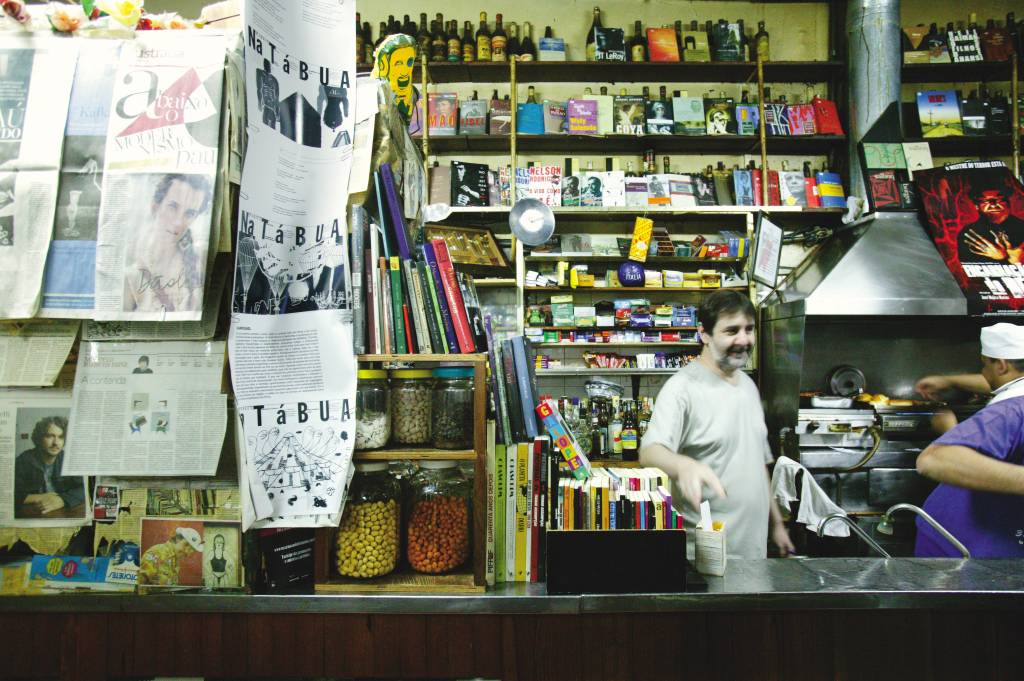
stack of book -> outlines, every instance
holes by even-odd
[[[557,480],[550,530],[679,529],[683,527],[683,518],[673,507],[668,476],[658,468],[629,469],[609,467],[605,468],[594,468],[592,477],[582,481],[570,476],[560,476]]]

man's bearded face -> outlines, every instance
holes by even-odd
[[[704,328],[703,335],[703,340],[716,363],[724,370],[738,370],[744,368],[748,363],[755,344],[755,326],[754,319],[741,312],[720,316],[711,332]]]

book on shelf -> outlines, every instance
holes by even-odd
[[[442,165],[435,165],[429,168],[428,197],[428,203],[450,203],[451,199],[451,168],[450,164]]]
[[[643,176],[639,177],[624,177],[624,184],[625,204],[627,207],[646,208],[648,204],[648,177]]]
[[[742,102],[735,105],[735,112],[738,134],[743,135],[754,135],[758,133],[759,123],[759,110],[758,105]]]
[[[566,47],[564,39],[560,38],[546,37],[540,37],[538,45],[538,61],[566,61]]]
[[[784,206],[794,206],[807,207],[808,203],[804,177],[802,173],[798,171],[779,171],[778,173],[781,203]]]
[[[425,260],[418,260],[415,264],[416,272],[420,282],[420,288],[423,293],[425,308],[425,316],[427,324],[428,333],[434,352],[446,354],[450,352],[445,336],[437,299],[430,270]]]
[[[465,100],[461,103],[459,119],[459,134],[468,135],[482,135],[487,134],[487,101],[478,99]]]
[[[499,439],[495,444],[495,473],[494,477],[495,485],[494,531],[495,539],[495,583],[506,583],[506,543],[505,539],[506,517],[506,490],[507,486],[506,471],[506,444]]]
[[[511,135],[511,101],[508,99],[491,99],[488,127],[488,133],[491,135]]]
[[[460,350],[451,310],[449,306],[449,298],[446,292],[441,271],[436,257],[434,244],[430,242],[425,242],[422,247],[425,261],[431,273],[432,285],[435,295],[443,329],[449,353],[457,354]]]
[[[922,132],[922,137],[929,138],[955,136],[963,136],[964,132],[961,118],[959,93],[954,90],[921,91],[916,94],[917,109]]]
[[[663,134],[668,135],[673,134],[674,128],[674,122],[672,108],[672,101],[669,99],[650,99],[646,105],[646,126],[647,134],[651,135],[656,134]]]
[[[929,144],[926,142],[904,142],[902,145],[908,173],[909,177],[912,178],[915,171],[929,169],[933,167],[933,163]]]
[[[516,125],[516,132],[519,134],[544,134],[545,130],[544,111],[544,106],[539,103],[531,103],[527,102],[517,104]]]
[[[581,177],[578,175],[567,175],[562,177],[561,186],[562,206],[567,207],[576,207],[580,206],[580,193]]]
[[[680,56],[675,29],[670,27],[661,28],[647,28],[648,57],[650,62],[680,62]]]
[[[525,171],[525,193],[521,190],[524,188],[517,184],[520,190],[518,196],[534,198],[549,206],[562,206],[562,170],[560,166],[552,164],[536,164],[524,169],[516,169]]]
[[[517,503],[517,466],[519,445],[517,440],[506,446],[505,487],[505,523],[504,527],[505,543],[505,582],[516,582],[516,525]]]
[[[486,337],[479,298],[472,276],[461,272],[455,272],[463,299],[467,318],[476,350],[486,347]]]
[[[843,131],[838,113],[838,109],[834,101],[816,96],[812,98],[811,104],[813,108],[816,134],[821,135],[842,135]]]
[[[583,100],[591,100],[595,102],[596,106],[596,116],[597,134],[605,135],[614,133],[615,125],[615,117],[614,96],[606,94],[589,94]]]
[[[626,62],[625,38],[623,28],[614,28],[596,27],[593,29],[595,36],[595,61],[603,61]]]
[[[979,34],[976,28],[967,28],[948,32],[949,48],[953,62],[960,63],[985,61]]]
[[[713,25],[711,32],[712,54],[714,61],[723,62],[739,62],[744,61],[744,40],[739,23],[734,23],[722,20]]]
[[[680,32],[680,42],[683,48],[682,59],[685,62],[710,62],[712,58],[708,35],[706,31],[700,30],[685,30]]]
[[[592,99],[570,99],[567,103],[568,134],[575,135],[594,135],[599,133],[598,115],[599,101]]]
[[[669,180],[669,188],[671,207],[680,209],[697,207],[695,191],[692,178],[686,174],[672,174],[668,176]]]
[[[734,100],[730,97],[704,98],[706,134],[711,135],[717,135],[736,134],[736,122],[734,116]]]
[[[402,276],[399,256],[392,256],[389,260],[389,281],[392,306],[392,318],[394,322],[394,333],[396,342],[395,349],[397,354],[403,354],[411,352],[406,335],[405,320],[405,306],[402,291]]]
[[[747,170],[750,172],[753,197],[753,206],[760,206],[764,203],[763,199],[764,185],[762,170],[755,167],[751,167]]]
[[[497,451],[496,425],[494,420],[488,419],[486,423],[486,462],[485,466],[486,476],[486,521],[485,544],[485,583],[489,586],[495,585],[496,581],[497,559],[496,555],[497,545],[496,537],[497,523],[496,509],[497,499],[497,464],[496,459]]]
[[[703,135],[707,132],[704,108],[704,101],[702,97],[686,96],[673,96],[672,108],[674,123],[673,129],[676,134],[691,135]]]
[[[733,192],[733,173],[720,162],[719,167],[713,170],[712,174],[714,182],[715,192],[715,196],[717,205],[736,205],[736,201]]]
[[[790,132],[788,117],[788,108],[785,103],[777,102],[766,102],[764,105],[764,117],[766,134],[770,136],[788,136]]]
[[[620,95],[614,97],[615,115],[615,133],[629,135],[643,135],[646,128],[646,98],[642,95]]]
[[[461,161],[452,161],[450,174],[451,180],[451,205],[461,207],[484,207],[489,205],[488,174],[488,165]]]
[[[755,206],[754,199],[753,182],[750,170],[742,169],[737,169],[733,171],[733,187],[735,199],[735,205],[740,206]]]
[[[698,206],[714,206],[718,205],[714,177],[703,174],[691,174],[693,180],[696,198]]]
[[[648,206],[667,206],[671,205],[670,185],[670,179],[669,175],[663,174],[653,174],[648,176]]]
[[[846,200],[841,178],[838,173],[824,171],[816,173],[815,177],[822,207],[829,208],[846,208]]]
[[[588,171],[582,177],[580,184],[580,205],[584,207],[599,207],[603,205],[603,190],[604,180],[603,173],[598,171]]]
[[[433,239],[431,242],[441,279],[442,286],[446,296],[460,352],[465,353],[475,352],[474,338],[453,265],[449,255],[446,243],[443,239]]]
[[[406,289],[409,293],[412,320],[415,336],[416,352],[430,354],[435,352],[427,321],[428,300],[421,287],[421,279],[415,263],[411,259],[402,261],[403,271],[405,278]]]
[[[364,279],[363,270],[365,259],[364,249],[363,245],[369,220],[366,210],[362,206],[354,205],[351,210],[351,232],[349,261],[351,265],[353,311],[353,349],[356,354],[362,354],[366,352],[366,299],[364,289]]]
[[[624,171],[618,170],[610,170],[602,173],[602,194],[601,201],[603,206],[610,207],[620,207],[625,205],[625,175]]]
[[[543,134],[566,134],[568,130],[566,112],[566,102],[558,102],[545,100],[543,104],[544,127]]]
[[[795,136],[800,135],[812,135],[816,134],[816,127],[814,109],[813,105],[809,104],[794,104],[787,106],[787,117],[790,134]]]
[[[458,96],[454,93],[428,93],[428,131],[431,136],[451,136],[456,134],[458,119]]]
[[[767,171],[768,193],[768,206],[781,206],[782,204],[779,171],[770,169]]]

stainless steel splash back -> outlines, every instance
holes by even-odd
[[[915,214],[902,212],[872,215],[845,228],[826,244],[814,259],[800,267],[779,292],[769,298],[766,319],[799,316],[967,316],[966,299]]]

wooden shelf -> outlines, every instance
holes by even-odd
[[[930,83],[957,83],[1003,81],[1010,81],[1012,74],[1012,66],[1010,61],[997,62],[984,61],[980,62],[920,64],[904,64],[902,68],[902,83],[907,84]],[[1024,65],[1020,73],[1024,76]]]
[[[712,259],[706,258],[697,258],[685,256],[648,256],[644,264],[689,264],[712,265],[731,265],[746,262],[746,257],[732,257]],[[628,258],[623,255],[614,256],[608,255],[572,255],[550,254],[525,255],[526,262],[582,261],[600,263],[604,262],[613,263],[620,263]]]
[[[655,347],[701,347],[702,343],[691,341],[654,341],[652,342],[575,342],[553,343],[542,342],[538,343],[531,343],[535,347],[557,348],[592,347],[644,347],[648,348]]]
[[[557,224],[577,222],[620,220],[629,220],[639,216],[651,217],[662,221],[687,222],[735,220],[737,230],[745,229],[744,225],[738,223],[749,215],[764,212],[770,215],[782,226],[829,223],[838,223],[845,212],[843,208],[806,208],[786,206],[710,206],[682,209],[678,208],[656,207],[640,208],[619,206],[615,207],[552,207]],[[509,206],[486,207],[452,208],[451,213],[444,221],[465,224],[478,223],[507,225]]]
[[[481,278],[479,279],[474,279],[474,285],[478,288],[493,288],[516,287],[516,280],[513,278]]]
[[[365,354],[357,355],[357,361],[364,362],[451,362],[470,363],[487,362],[487,353],[457,354],[438,354]]]
[[[698,289],[690,288],[641,287],[581,287],[577,288],[565,287],[525,287],[525,291],[530,293],[557,292],[595,292],[599,293],[630,292],[654,292],[691,293],[708,293],[720,290],[729,290],[743,292],[747,291],[747,287],[727,287],[705,288]]]
[[[347,578],[336,576],[325,582],[314,585],[316,593],[336,594],[341,593],[483,593],[487,588],[483,585],[475,585],[473,573],[467,572],[439,575],[418,574],[407,567],[385,576],[367,579]]]
[[[476,453],[473,449],[461,450],[450,450],[427,448],[398,448],[394,449],[358,450],[354,452],[354,461],[388,461],[411,460],[460,460],[471,461],[476,459]]]
[[[545,369],[536,367],[535,372],[538,377],[555,376],[624,375],[670,375],[679,371],[682,367],[670,368],[624,368],[610,369],[578,367],[557,367]]]
[[[754,135],[603,135],[567,135],[545,134],[538,135],[518,134],[517,139],[517,152],[582,153],[633,153],[638,155],[651,148],[657,153],[706,154],[724,154],[742,155],[758,153],[760,140]],[[510,151],[510,137],[485,135],[430,136],[430,153],[505,153]],[[824,154],[846,142],[845,135],[768,136],[767,145],[769,154],[802,154],[817,155]]]
[[[983,157],[1002,156],[1009,156],[1012,152],[1012,135],[1000,135],[970,136],[964,136],[908,139],[907,142],[928,142],[933,156],[952,156],[967,155]]]
[[[526,326],[524,330],[528,331],[538,329],[546,331],[564,331],[568,332],[577,331],[656,331],[663,332],[686,331],[695,331],[698,327],[694,326],[652,327],[643,328],[627,327],[598,327],[594,326],[590,327],[564,326]]]

